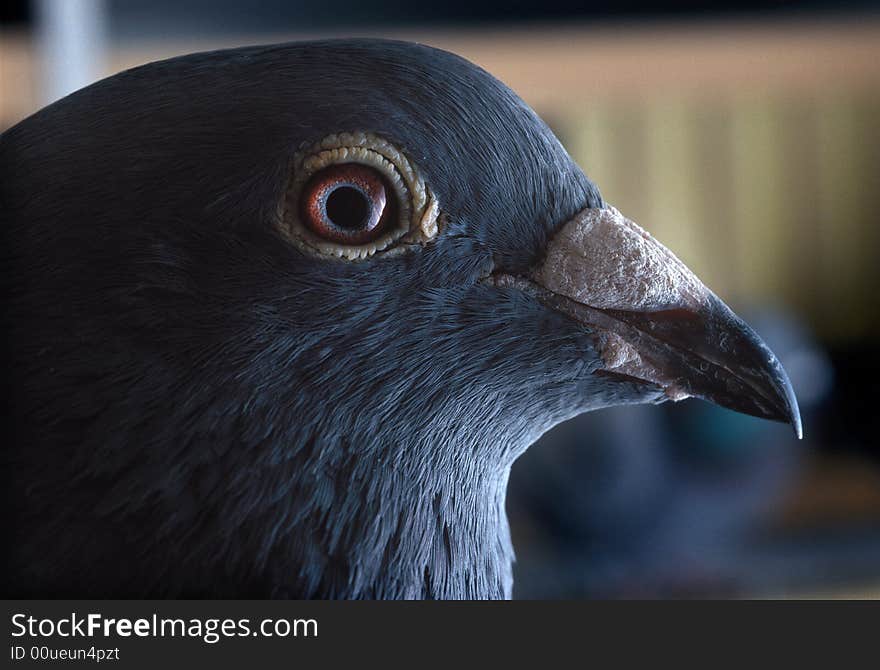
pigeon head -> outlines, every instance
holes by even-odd
[[[796,402],[785,372],[761,340],[666,248],[608,204],[536,114],[494,77],[457,56],[422,45],[375,40],[345,40],[246,48],[176,58],[123,72],[53,104],[2,135],[2,192],[12,272],[7,283],[12,327],[15,445],[10,454],[16,588],[27,593],[380,597],[502,597],[511,594],[511,551],[504,510],[507,473],[514,460],[548,428],[579,413],[609,405],[695,397],[800,427]]]

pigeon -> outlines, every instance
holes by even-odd
[[[7,320],[7,441],[3,448],[7,561],[2,590],[7,597],[482,599],[510,598],[514,556],[504,507],[508,474],[514,461],[547,429],[578,414],[608,406],[695,398],[801,428],[796,399],[784,369],[762,340],[663,245],[606,201],[540,118],[505,85],[462,57],[420,44],[348,38],[248,47],[181,56],[131,69],[88,86],[30,116],[0,135],[3,293]]]

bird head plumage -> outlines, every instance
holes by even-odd
[[[800,427],[796,402],[783,369],[757,336],[662,245],[608,204],[535,112],[493,76],[455,55],[420,45],[379,40],[336,40],[237,49],[178,57],[120,73],[53,104],[2,135],[2,199],[8,239],[7,286],[12,328],[15,447],[10,454],[11,484],[23,493],[13,504],[20,580],[28,592],[65,591],[90,595],[191,594],[404,597],[509,596],[511,548],[504,516],[504,490],[510,465],[545,429],[582,412],[610,405],[696,397]]]

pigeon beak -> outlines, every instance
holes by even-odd
[[[803,434],[797,402],[790,381],[779,361],[756,333],[714,294],[670,251],[609,205],[601,209],[586,209],[563,226],[549,242],[544,259],[528,278],[508,279],[549,306],[574,318],[595,332],[603,363],[598,373],[661,386],[669,398],[697,397],[740,412],[791,424],[799,438]]]

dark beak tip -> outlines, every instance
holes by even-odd
[[[799,411],[795,409],[791,420],[791,424],[793,427],[796,436],[798,440],[803,440],[803,434],[802,423]]]
[[[745,409],[748,404],[745,398],[739,398],[744,404],[739,407],[736,400],[731,408],[765,418],[789,424],[792,428],[798,440],[803,439],[803,429],[799,406],[793,386],[785,370],[780,362],[755,335],[755,342],[770,355],[761,368],[751,370],[755,375],[751,377],[752,383],[751,392],[752,401],[757,403],[752,407],[759,410],[755,412]]]
[[[801,417],[798,402],[792,385],[781,365],[777,363],[780,371],[780,378],[779,390],[783,400],[784,411],[781,416],[780,420],[791,425],[796,435],[799,440],[803,439],[803,430]]]
[[[720,332],[726,332],[735,344],[736,355],[725,361],[728,367],[739,375],[746,384],[755,393],[754,397],[764,409],[759,416],[789,424],[793,429],[798,440],[803,439],[803,427],[797,398],[792,384],[781,362],[758,334],[714,294],[709,309],[709,319],[717,325]]]

